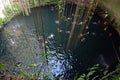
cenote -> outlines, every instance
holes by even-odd
[[[58,80],[62,79],[63,78],[67,80],[73,80],[74,77],[77,76],[81,75],[82,73],[86,73],[88,69],[89,68],[96,64],[100,64],[101,67],[107,69],[114,69],[115,66],[118,62],[116,55],[116,51],[118,53],[120,42],[119,36],[112,26],[108,26],[108,30],[104,31],[105,25],[97,22],[102,21],[101,17],[96,13],[94,15],[90,22],[88,27],[86,28],[84,33],[81,38],[78,42],[76,47],[72,46],[69,47],[73,47],[73,50],[68,49],[67,51],[66,48],[66,43],[68,39],[70,33],[72,22],[69,24],[67,28],[65,27],[66,23],[66,19],[64,19],[60,22],[57,15],[58,11],[58,10],[55,6],[51,5],[52,6],[46,6],[42,7],[43,25],[44,23],[45,33],[45,43],[47,44],[43,44],[44,42],[43,36],[40,36],[44,34],[42,30],[41,24],[39,8],[33,8],[31,14],[28,16],[23,16],[22,14],[18,15],[11,19],[11,21],[6,24],[4,28],[0,30],[0,61],[1,63],[5,63],[7,68],[6,67],[5,73],[10,72],[8,73],[14,74],[22,72],[30,66],[31,64],[34,65],[34,69],[27,72],[28,75],[35,72],[41,72],[49,74],[49,73],[52,75],[50,75],[52,79],[56,77],[60,78]],[[47,53],[43,55],[44,51],[44,46],[46,46]],[[75,44],[74,40],[76,39],[72,39],[71,44]],[[21,65],[15,68],[15,64]],[[40,35],[38,36],[36,38],[36,35]]]

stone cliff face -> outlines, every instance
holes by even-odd
[[[120,0],[101,0],[100,3],[101,8],[108,10],[109,14],[110,12],[111,17],[115,18],[115,24],[116,22],[115,28],[118,32],[120,36],[120,26],[119,28],[120,24]]]
[[[8,0],[0,0],[0,18],[5,18],[5,16],[4,12],[5,6],[10,5],[10,1]]]

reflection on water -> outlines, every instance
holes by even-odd
[[[90,24],[90,27],[86,27],[86,30],[84,34],[80,34],[81,39],[78,44],[78,45],[74,51],[72,53],[70,50],[66,51],[65,48],[68,37],[70,32],[70,25],[72,24],[72,18],[69,17],[65,19],[65,22],[67,22],[71,24],[67,24],[69,27],[65,28],[64,25],[67,25],[63,22],[62,23],[62,27],[59,28],[57,27],[60,22],[58,21],[56,13],[57,13],[57,9],[53,6],[52,7],[48,6],[46,6],[42,8],[43,13],[44,23],[46,33],[46,37],[45,44],[43,44],[43,40],[41,28],[40,24],[38,8],[32,9],[32,13],[29,17],[20,15],[21,16],[17,16],[14,18],[6,25],[4,29],[0,31],[0,63],[4,63],[10,68],[7,68],[8,72],[13,72],[12,70],[16,70],[15,72],[19,71],[17,70],[19,69],[15,69],[14,64],[23,63],[22,70],[23,72],[26,68],[27,70],[27,65],[34,64],[36,64],[37,67],[31,72],[42,71],[40,72],[52,73],[51,77],[53,78],[58,76],[61,78],[65,78],[69,80],[72,80],[74,76],[79,75],[83,72],[86,72],[87,69],[97,63],[101,64],[107,68],[117,62],[116,57],[114,54],[115,53],[112,46],[110,38],[108,33],[103,30],[102,24],[97,24],[98,17],[94,16]],[[44,47],[46,44],[47,51],[50,55],[46,57],[48,58],[48,64],[44,64],[47,62],[42,61],[46,58],[38,56],[43,53],[44,53]],[[115,46],[119,40],[117,33],[110,27],[109,31],[112,33],[112,39],[116,41]],[[36,22],[38,21],[37,25],[38,27],[36,28],[33,19],[34,21],[33,14],[37,14]],[[36,37],[36,29],[40,32],[39,36]],[[81,25],[82,23],[83,22],[78,23]],[[117,50],[118,48],[119,44],[116,48]],[[75,23],[74,21],[73,24]]]

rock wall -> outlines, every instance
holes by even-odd
[[[10,1],[8,0],[0,0],[0,18],[5,18],[5,16],[4,12],[5,6],[10,5]]]
[[[115,18],[115,28],[118,32],[120,36],[120,26],[119,28],[120,24],[120,8],[119,10],[120,6],[120,0],[100,0],[99,6],[100,4],[101,8],[108,10],[108,12],[111,14],[109,15]]]

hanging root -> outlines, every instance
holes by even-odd
[[[20,7],[23,14],[24,15],[29,16],[29,15],[31,12],[29,2],[29,0],[14,0],[14,4],[15,3]]]

